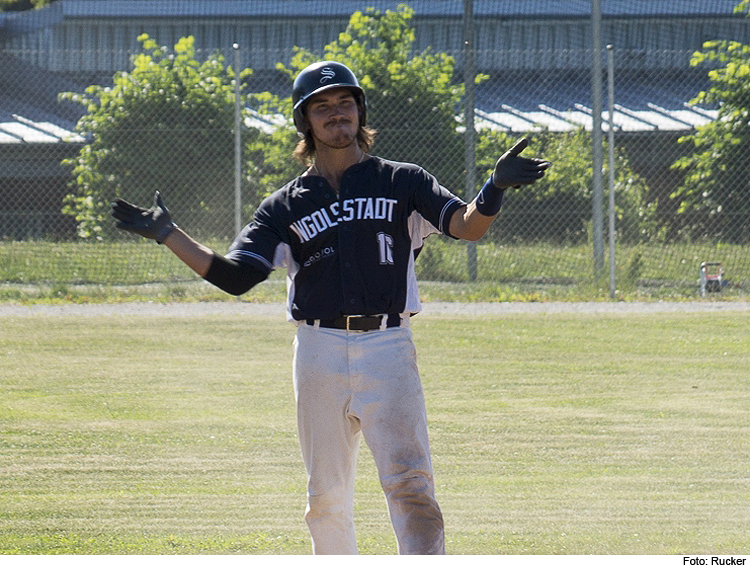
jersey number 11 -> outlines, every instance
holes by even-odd
[[[392,236],[384,232],[380,232],[377,234],[379,253],[379,261],[381,265],[394,265],[393,254],[393,243],[394,241]]]

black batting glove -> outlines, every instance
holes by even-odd
[[[549,161],[535,158],[523,158],[518,155],[528,146],[527,138],[522,138],[509,150],[498,159],[492,177],[492,181],[495,187],[502,189],[513,187],[518,188],[522,185],[531,184],[543,176],[546,169],[552,165]]]
[[[111,204],[111,214],[116,220],[116,227],[142,236],[149,239],[154,239],[158,244],[162,244],[166,238],[177,226],[172,220],[169,212],[162,199],[160,192],[156,191],[153,206],[149,209],[139,207],[119,198]]]

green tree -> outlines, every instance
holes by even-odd
[[[0,12],[5,11],[22,11],[44,7],[54,2],[57,0],[0,0]]]
[[[710,88],[698,94],[690,103],[717,108],[718,114],[716,120],[698,128],[693,134],[680,138],[680,142],[689,144],[694,148],[692,153],[677,160],[673,167],[686,172],[684,182],[673,194],[679,201],[679,214],[681,218],[682,233],[693,238],[708,236],[737,243],[750,242],[750,133],[748,126],[750,115],[750,46],[735,41],[715,40],[704,43],[703,50],[693,54],[691,66],[715,66],[708,73]],[[749,3],[743,2],[736,9],[746,11]]]
[[[490,236],[499,240],[524,242],[545,241],[561,244],[579,244],[587,241],[591,219],[592,181],[592,163],[589,133],[582,129],[574,132],[555,133],[546,130],[530,136],[530,144],[524,155],[547,159],[554,162],[543,179],[535,185],[507,191],[504,208],[492,228]],[[623,150],[616,148],[615,211],[617,237],[621,243],[633,243],[653,237],[654,232],[654,206],[647,204],[647,188],[644,180],[631,169]],[[501,132],[484,131],[479,134],[477,150],[478,176],[489,176],[494,166],[498,151],[506,151],[518,138]],[[609,198],[605,196],[605,213]],[[605,160],[605,175],[608,168]]]
[[[170,53],[145,34],[139,37],[144,51],[134,57],[132,71],[116,73],[111,87],[89,86],[83,94],[66,93],[60,97],[84,104],[88,112],[78,122],[76,131],[91,138],[76,158],[63,162],[72,166],[71,191],[65,199],[64,213],[76,216],[79,237],[100,238],[112,233],[109,204],[116,197],[137,200],[140,204],[149,203],[156,189],[162,190],[169,205],[179,208],[181,223],[198,234],[228,236],[233,225],[234,155],[234,71],[225,66],[221,54],[215,54],[200,64],[196,58],[193,37],[182,38]],[[243,132],[245,139],[251,139],[251,132]]]
[[[368,102],[368,124],[378,132],[372,153],[385,158],[419,164],[432,173],[453,192],[462,193],[464,184],[463,138],[458,129],[463,86],[454,82],[454,59],[446,54],[433,54],[430,49],[414,54],[415,33],[410,24],[414,11],[403,3],[395,10],[380,11],[370,8],[352,15],[346,28],[335,41],[326,46],[324,54],[318,55],[298,47],[288,68],[279,65],[291,78],[310,63],[321,60],[334,60],[344,63],[354,71],[366,93]],[[289,123],[281,131],[264,138],[265,142],[256,146],[253,158],[257,167],[267,169],[266,176],[279,178],[268,182],[278,185],[280,181],[291,178],[298,169],[289,159],[296,140],[293,124]],[[289,119],[291,115],[291,99],[276,100],[268,94],[257,95],[259,108],[268,113],[276,109]]]
[[[260,117],[276,121],[276,128],[256,135],[256,139],[249,141],[245,150],[245,172],[250,190],[249,200],[244,209],[246,215],[251,216],[259,202],[299,174],[302,169],[300,163],[293,159],[292,154],[298,141],[297,133],[293,123],[291,97],[281,97],[268,92],[250,95],[250,104]]]

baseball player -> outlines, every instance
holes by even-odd
[[[417,165],[391,161],[368,155],[375,135],[366,125],[366,97],[353,72],[341,63],[326,61],[312,64],[300,72],[293,83],[293,118],[301,138],[294,156],[311,163],[305,172],[265,199],[224,256],[189,238],[173,221],[158,191],[151,209],[138,207],[119,199],[112,204],[117,226],[164,244],[199,275],[230,294],[244,294],[278,268],[286,268],[288,288],[287,317],[297,328],[294,344],[293,377],[302,455],[308,476],[306,518],[315,554],[353,554],[358,552],[352,513],[356,462],[361,435],[372,452],[387,503],[400,554],[445,554],[443,519],[435,495],[423,395],[409,321],[421,309],[415,277],[415,259],[427,235],[438,232],[453,238],[476,240],[483,236],[501,208],[504,189],[534,183],[550,165],[548,161],[519,157],[528,142],[521,140],[497,160],[493,173],[474,200],[467,204],[439,184],[435,178]]]

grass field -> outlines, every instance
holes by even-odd
[[[747,312],[641,314],[521,314],[487,317],[422,315],[412,320],[427,401],[438,497],[445,516],[449,554],[750,554],[750,400],[750,325]],[[278,317],[225,315],[183,317],[30,315],[0,317],[0,554],[308,554],[311,548],[303,519],[305,478],[297,443],[290,366],[293,328]],[[396,548],[370,454],[363,446],[357,483],[356,514],[361,554],[390,554]]]

